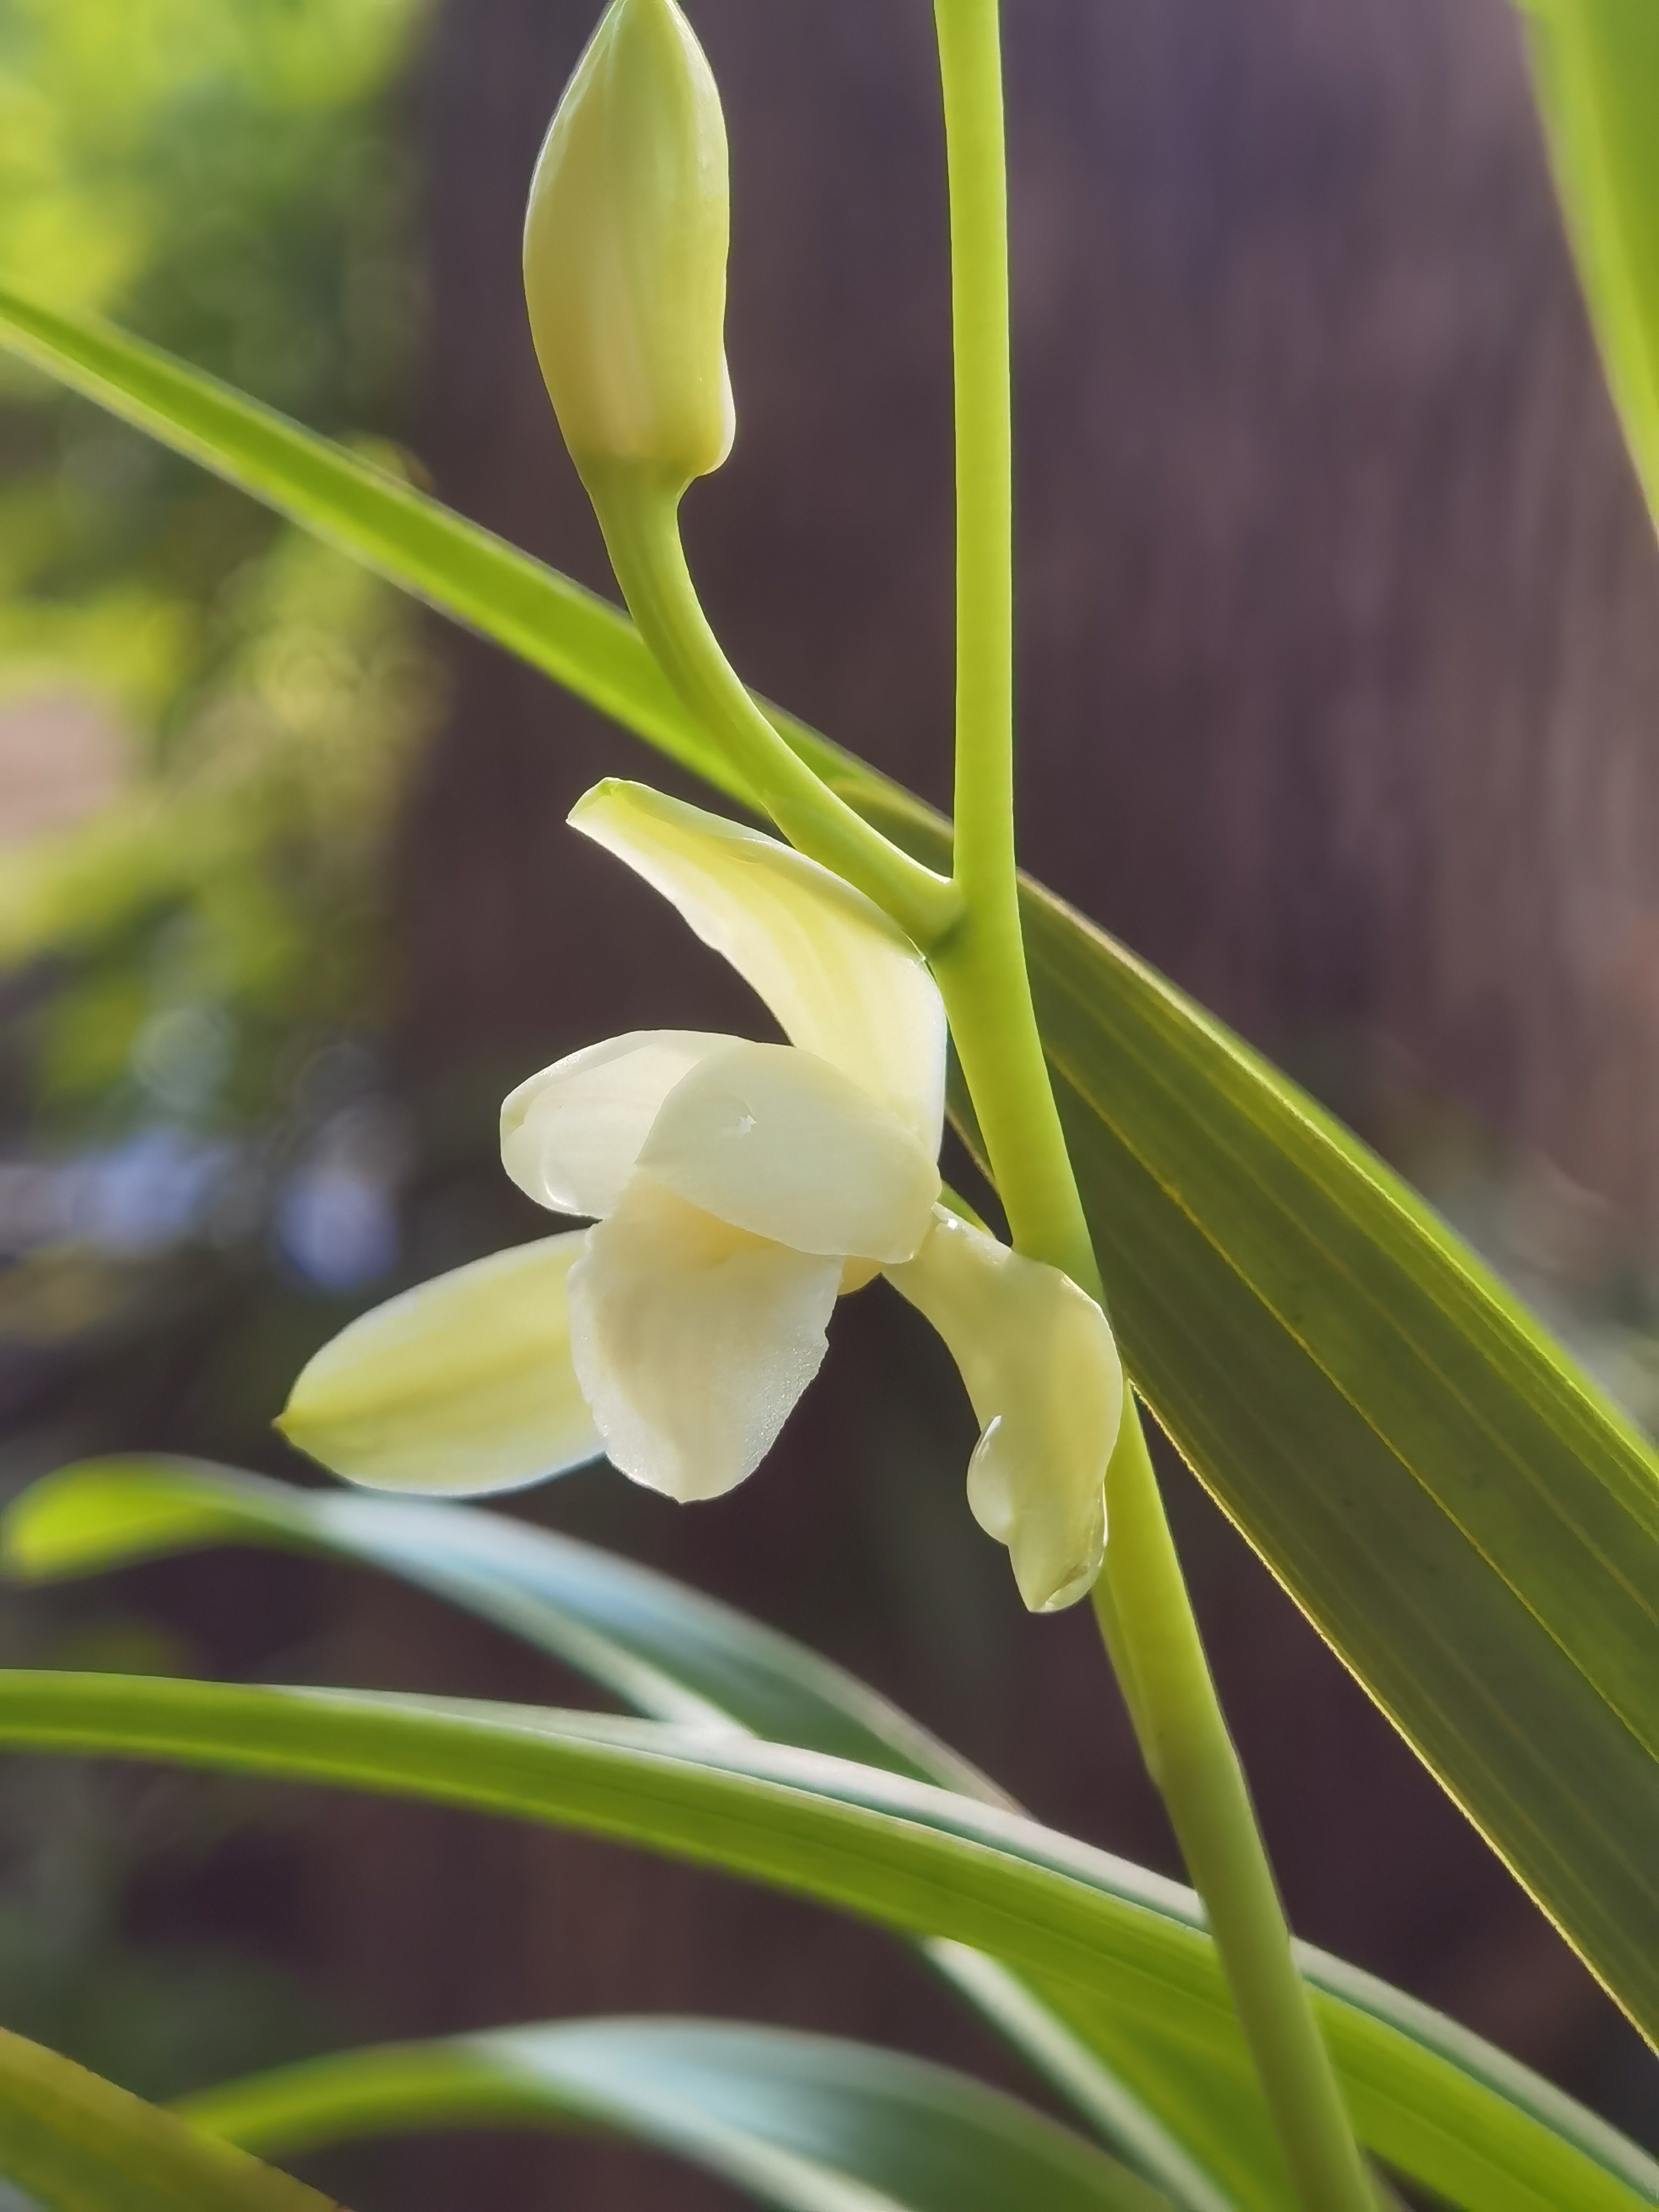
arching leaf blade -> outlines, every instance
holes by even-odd
[[[996,1786],[865,1685],[793,1640],[665,1577],[577,1541],[475,1507],[293,1487],[198,1462],[116,1458],[69,1467],[33,1485],[0,1518],[0,1556],[12,1572],[40,1577],[88,1571],[204,1544],[238,1540],[301,1545],[394,1571],[473,1611],[586,1674],[635,1709],[668,1721],[734,1723],[770,1741],[850,1758],[1008,1807]],[[1164,2143],[1139,2142],[1142,2171],[1169,2173],[1171,2193],[1202,2201],[1205,2173],[1217,2175],[1241,2204],[1273,2206],[1285,2201],[1279,2156],[1252,2079],[1148,2029],[1145,2020],[1061,1990],[1045,2003],[996,1962],[948,1942],[932,1942],[928,1954],[1115,2142],[1135,2142],[1150,2111],[1202,2165],[1197,2174]],[[1400,1991],[1326,1959],[1321,1972],[1354,2003],[1449,2060],[1602,2162],[1625,2155],[1623,2141],[1536,2076]],[[1134,2083],[1142,2112],[1114,2103],[1114,2087]],[[1109,2071],[1077,2078],[1094,2058],[1109,2061]],[[1080,2051],[1054,2048],[1068,2033],[1082,2039]]]
[[[1651,1450],[1407,1189],[1305,1097],[1129,954],[1042,894],[1029,902],[1034,980],[1060,1099],[1129,1364],[1162,1424],[1253,1546],[1638,2025],[1659,2036],[1659,1491]]]
[[[1659,20],[1646,0],[1526,0],[1522,7],[1539,103],[1547,126],[1554,173],[1612,389],[1651,514],[1659,523],[1659,127],[1656,127],[1655,85],[1659,80]]]
[[[95,1571],[208,1545],[237,1541],[301,1547],[392,1572],[477,1614],[588,1677],[627,1706],[650,1717],[696,1726],[723,1725],[938,1784],[1000,1805],[1009,1802],[992,1782],[867,1686],[793,1639],[665,1577],[579,1541],[476,1508],[336,1490],[301,1490],[232,1470],[176,1460],[111,1458],[65,1468],[31,1486],[0,1518],[0,1556],[10,1573],[37,1580]],[[1159,2184],[1184,2212],[1279,2212],[1286,2202],[1282,2161],[1270,2127],[1251,2136],[1257,2153],[1247,2191],[1225,2193],[1159,2114],[1173,2100],[1186,2110],[1185,2084],[1138,2096],[1006,1969],[957,1945],[926,1945],[933,1963],[1138,2170]],[[1226,2163],[1241,2171],[1248,2163],[1230,2146]]]
[[[0,1675],[0,1741],[20,1747],[139,1758],[379,1790],[572,1827],[760,1881],[912,1934],[942,1936],[994,1954],[1042,1990],[1095,1998],[1109,1982],[1114,2012],[1224,2051],[1240,2072],[1249,2065],[1219,1970],[1188,1891],[997,1808],[876,1770],[741,1736],[627,1719],[392,1695],[16,1671]],[[1429,2047],[1337,1992],[1350,1970],[1302,1953],[1362,2136],[1386,2162],[1474,2212],[1614,2212],[1659,2201],[1650,2161],[1622,2145],[1604,2163]],[[1455,2192],[1423,2164],[1424,2131],[1398,2136],[1388,2087],[1409,2081],[1413,2111],[1435,2116],[1435,2136],[1469,2146]]]
[[[698,2020],[579,2021],[515,2028],[437,2043],[390,2047],[310,2063],[197,2095],[180,2109],[194,2126],[277,2157],[375,2133],[454,2126],[599,2126],[683,2156],[787,2212],[1170,2212],[1170,2199],[1078,2136],[970,2078],[903,2055],[822,2036]]]
[[[565,1535],[472,1506],[333,1488],[307,1490],[202,1462],[120,1455],[71,1465],[35,1482],[0,1516],[0,1563],[10,1575],[42,1581],[228,1541],[297,1547],[392,1572],[476,1613],[583,1674],[646,1717],[691,1724],[726,1722],[769,1739],[855,1759],[1006,1803],[994,1784],[874,1690],[793,1639],[665,1576]]]

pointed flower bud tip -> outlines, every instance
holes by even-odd
[[[659,472],[678,489],[721,465],[730,449],[735,424],[723,342],[729,223],[726,140],[718,91],[706,58],[675,0],[613,0],[571,78],[542,148],[531,186],[523,247],[526,300],[538,357],[568,447],[583,473],[619,465]]]

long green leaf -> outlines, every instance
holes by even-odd
[[[195,1462],[114,1458],[65,1468],[33,1486],[0,1518],[0,1557],[9,1572],[35,1580],[90,1571],[210,1544],[237,1541],[304,1547],[393,1572],[478,1614],[579,1671],[636,1711],[659,1720],[726,1726],[939,1784],[1003,1806],[1010,1801],[986,1778],[868,1686],[795,1641],[663,1576],[580,1542],[468,1507],[335,1490],[305,1491]],[[923,1944],[936,1965],[1138,2170],[1155,2180],[1185,2212],[1279,2212],[1287,2203],[1281,2158],[1270,2125],[1217,2126],[1221,2090],[1193,2100],[1190,2066],[1151,2070],[1137,2053],[1140,2095],[1006,1969],[955,1944]],[[1254,2079],[1246,2085],[1249,2122],[1263,2120]],[[1234,2178],[1230,2194],[1212,2176],[1224,2171]],[[1160,2114],[1177,2112],[1183,2124],[1174,2132]]]
[[[770,1741],[850,1758],[1007,1807],[997,1787],[862,1683],[793,1640],[660,1575],[577,1541],[474,1508],[334,1490],[304,1491],[198,1462],[114,1458],[64,1468],[33,1485],[0,1518],[0,1556],[9,1571],[38,1580],[91,1571],[207,1545],[236,1541],[305,1547],[395,1572],[470,1609],[574,1668],[648,1716],[690,1724],[734,1723]],[[1182,2204],[1214,2205],[1219,2184],[1238,2205],[1277,2209],[1288,2202],[1275,2138],[1252,2077],[1208,2069],[1189,2048],[1148,2033],[1145,2021],[1060,1989],[1044,2003],[997,1963],[954,1943],[925,1946],[937,1964],[1107,2136]],[[1366,1984],[1365,2003],[1600,2160],[1610,2140],[1599,2124],[1530,2074],[1397,1992]]]
[[[1649,0],[1523,0],[1538,97],[1547,129],[1554,172],[1611,384],[1650,510],[1659,522],[1659,14]]]
[[[860,1761],[1006,1804],[1010,1801],[988,1778],[877,1692],[796,1641],[669,1577],[568,1537],[461,1504],[335,1488],[307,1490],[200,1462],[118,1455],[66,1467],[30,1486],[0,1515],[0,1565],[9,1576],[35,1581],[78,1575],[209,1546],[234,1542],[298,1547],[387,1571],[465,1607],[582,1674],[645,1716],[692,1725],[726,1723],[772,1740]]]
[[[1223,1979],[1189,1892],[994,1806],[889,1773],[726,1732],[583,1714],[361,1692],[18,1671],[0,1674],[0,1741],[25,1748],[142,1758],[392,1792],[608,1835],[843,1907],[893,1929],[968,1943],[1080,2008],[1105,2003],[1118,2023],[1179,2041],[1237,2078],[1249,2066]],[[1432,2046],[1440,2027],[1425,2014],[1421,2040],[1382,2016],[1391,1998],[1356,1971],[1304,1948],[1299,1954],[1362,2137],[1387,2163],[1469,2212],[1609,2212],[1659,2201],[1652,2163],[1604,2130],[1595,2155]]]
[[[461,2126],[598,2126],[637,2138],[698,2163],[784,2212],[1170,2212],[1169,2199],[1073,2133],[969,2078],[898,2053],[826,2037],[690,2020],[620,2018],[521,2027],[439,2042],[388,2046],[284,2069],[190,2098],[179,2109],[193,2125],[269,2156],[283,2156],[373,2134]]]
[[[1127,1353],[1160,1419],[1204,1480],[1341,1656],[1649,2037],[1659,2039],[1659,1474],[1649,1448],[1399,1182],[1282,1079],[1113,941],[1035,887],[1026,907],[1040,1011]],[[368,505],[362,465],[132,340],[0,299],[0,337],[40,367],[256,492],[556,677],[647,739],[740,796],[618,616],[591,639],[570,611],[572,587],[399,486]],[[780,726],[854,798],[937,856],[945,825],[862,766],[780,717]],[[512,566],[495,605],[495,560]]]
[[[1303,1095],[1124,951],[1044,896],[1030,905],[1033,974],[1060,1097],[1128,1363],[1163,1425],[1255,1547],[1650,2039],[1659,2034],[1659,1493],[1650,1450],[1411,1194]]]
[[[205,2140],[196,2130],[52,2052],[0,2029],[0,2184],[11,2184],[48,2212],[329,2212],[329,2199],[225,2143]]]

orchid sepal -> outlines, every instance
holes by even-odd
[[[930,1233],[911,1261],[884,1269],[891,1283],[935,1326],[954,1356],[982,1431],[968,1469],[968,1502],[981,1528],[1007,1547],[1022,1599],[1035,1612],[1058,1611],[1085,1595],[1101,1570],[1106,1538],[1104,1479],[1124,1408],[1123,1375],[1110,1328],[1100,1306],[1060,1271],[1017,1253],[940,1206]]]
[[[368,1311],[329,1340],[301,1370],[276,1425],[293,1445],[350,1481],[370,1487],[449,1496],[482,1495],[526,1486],[599,1458],[605,1446],[575,1377],[568,1347],[568,1279],[586,1244],[578,1230],[505,1250],[434,1278]]]
[[[792,1042],[829,1060],[897,1115],[936,1158],[943,1129],[946,1029],[943,1003],[922,953],[874,902],[822,866],[775,838],[625,779],[609,779],[590,788],[570,811],[570,825],[613,854],[670,900],[701,940],[726,958],[763,1000]]]

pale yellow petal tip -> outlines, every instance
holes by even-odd
[[[575,1231],[492,1255],[407,1291],[359,1318],[322,1347],[301,1371],[276,1426],[290,1443],[344,1480],[362,1486],[426,1495],[475,1496],[526,1486],[596,1459],[605,1448],[570,1365],[566,1277],[583,1248],[586,1232]]]
[[[648,792],[651,788],[624,778],[612,776],[601,779],[580,795],[567,814],[567,824],[587,835],[584,825],[589,817],[632,794]]]
[[[1011,1562],[1023,1602],[1031,1613],[1046,1614],[1063,1611],[1088,1595],[1101,1571],[1104,1559],[1106,1528],[1103,1492],[1097,1507],[1070,1528],[1052,1530],[1038,1524],[1019,1529],[1009,1547]]]
[[[1103,1564],[1106,1528],[1103,1483],[1115,1432],[1084,1441],[1081,1422],[1067,1422],[1068,1434],[1058,1432],[1055,1407],[1026,1406],[988,1423],[970,1462],[968,1479],[969,1504],[981,1527],[1006,1546],[1019,1595],[1028,1610],[1042,1614],[1064,1610],[1087,1595]],[[1079,1395],[1085,1400],[1095,1397],[1097,1377],[1081,1373],[1073,1377]]]

